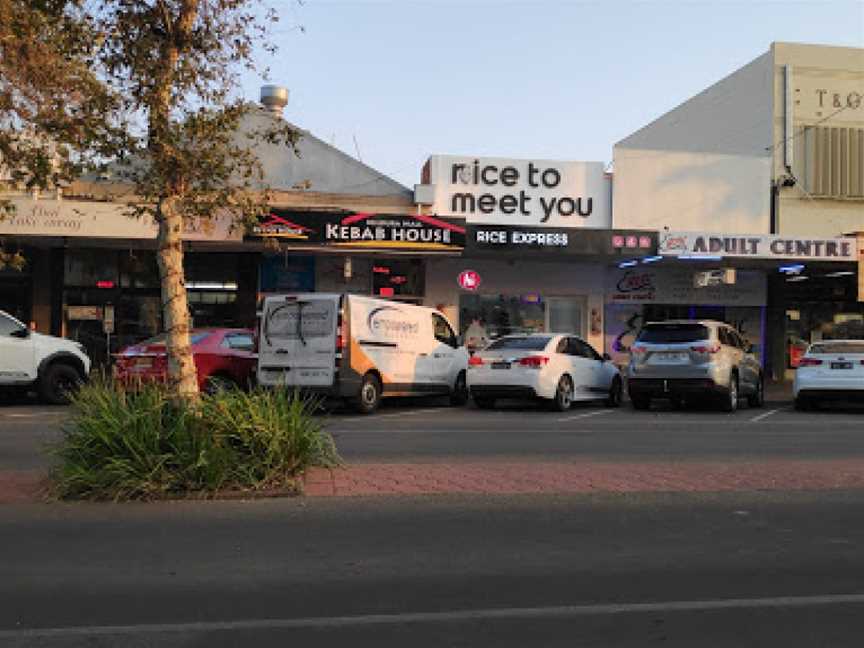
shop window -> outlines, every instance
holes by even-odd
[[[425,266],[423,260],[373,260],[372,271],[372,293],[376,296],[388,298],[418,298],[423,296],[425,291]]]
[[[120,286],[124,288],[145,289],[159,289],[160,283],[155,253],[143,250],[130,250],[126,252],[121,252],[119,256],[120,274]]]
[[[111,284],[112,286],[118,284],[118,269],[117,252],[110,250],[93,250],[71,249],[66,251],[65,257],[64,282],[66,286],[83,287],[96,287],[100,284],[105,285]]]
[[[544,332],[566,333],[584,335],[585,297],[566,297],[543,299],[535,293],[523,295],[478,295],[468,294],[460,296],[460,330],[465,337],[467,346],[472,346],[472,340],[477,340],[477,347],[483,346],[483,340],[490,340],[505,335]]]

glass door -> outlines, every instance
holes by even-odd
[[[585,337],[585,323],[586,301],[585,297],[553,297],[547,299],[546,322],[546,331],[553,333],[567,333]]]

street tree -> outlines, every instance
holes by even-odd
[[[275,51],[266,36],[278,17],[256,0],[71,0],[42,0],[51,10],[64,16],[91,37],[87,48],[72,59],[85,65],[86,81],[102,84],[94,95],[100,98],[93,112],[103,111],[105,128],[85,150],[97,153],[98,161],[83,155],[80,161],[109,163],[112,180],[130,186],[129,216],[153,219],[159,227],[156,241],[168,362],[168,384],[177,398],[194,401],[199,393],[190,343],[190,321],[183,265],[183,232],[190,223],[204,224],[217,215],[227,216],[239,223],[256,219],[270,199],[262,164],[255,153],[258,143],[295,145],[298,133],[281,119],[254,120],[246,119],[255,108],[238,96],[240,76],[244,71],[261,71],[254,60],[258,51]],[[92,87],[77,83],[74,76],[62,76],[71,96],[87,103]],[[56,83],[56,105],[64,105],[60,83]],[[123,138],[116,138],[115,126],[122,126]],[[51,143],[51,131],[38,130]],[[64,113],[57,118],[65,124],[69,116]],[[31,116],[18,117],[26,125]]]

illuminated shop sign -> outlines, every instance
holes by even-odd
[[[273,209],[252,230],[247,238],[274,239],[293,244],[306,244],[348,248],[431,250],[461,250],[465,243],[465,229],[462,225],[423,215],[399,215],[368,213],[329,213]]]
[[[827,261],[855,261],[857,252],[857,242],[855,238],[796,238],[768,235],[751,235],[725,236],[717,234],[694,232],[675,232],[665,231],[659,233],[659,254],[669,256],[716,256],[723,257],[816,260]]]
[[[595,255],[636,256],[656,254],[657,238],[653,233],[612,230],[578,230],[562,228],[477,225],[468,224],[467,230],[466,251],[470,253],[497,252],[506,251],[517,255]]]

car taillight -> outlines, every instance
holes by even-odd
[[[474,355],[469,358],[468,363],[469,366],[482,366],[484,363],[483,359],[476,355]]]
[[[529,356],[520,359],[518,363],[522,366],[530,368],[540,368],[545,365],[549,362],[549,358],[545,356]]]
[[[646,352],[647,351],[646,347],[638,346],[633,345],[635,346],[631,347],[631,352],[634,354],[642,354]]]
[[[803,357],[799,362],[799,366],[818,366],[823,364],[823,360],[817,358],[807,357]]]
[[[720,351],[720,345],[715,344],[713,345],[708,345],[690,346],[691,350],[698,353],[707,354],[712,354],[716,353]]]
[[[340,351],[344,350],[345,346],[345,340],[344,340],[342,327],[341,325],[337,327],[336,336],[336,350]]]

